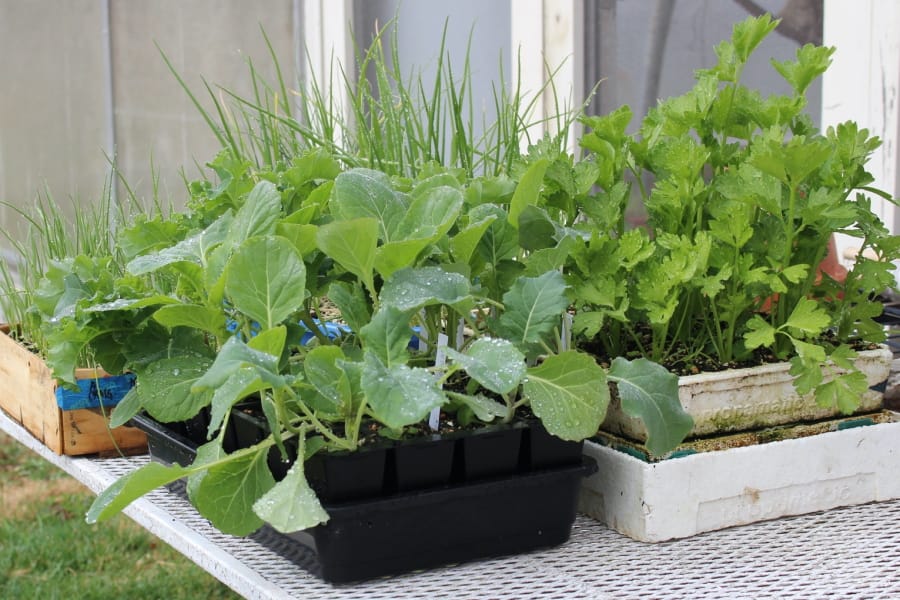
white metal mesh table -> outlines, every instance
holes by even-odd
[[[583,516],[577,517],[570,541],[558,548],[521,555],[476,562],[351,585],[335,586],[323,582],[281,555],[275,540],[238,538],[219,533],[179,495],[159,489],[125,509],[130,517],[247,598],[363,599],[372,600],[407,598],[561,599],[702,598],[900,598],[900,501],[852,507],[705,534],[689,539],[653,545],[635,542]],[[145,457],[111,459],[59,457],[48,450],[0,411],[0,427],[95,491],[149,460]]]

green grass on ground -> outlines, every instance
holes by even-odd
[[[94,495],[75,480],[5,434],[0,433],[0,598],[76,599],[80,600],[120,598],[138,599],[222,599],[240,597],[192,562],[122,515],[97,525],[87,525],[84,515]]]

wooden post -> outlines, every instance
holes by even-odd
[[[900,3],[895,0],[863,0],[852,2],[841,0],[825,0],[823,41],[825,45],[837,47],[833,63],[824,76],[822,94],[822,129],[852,119],[882,139],[882,145],[873,156],[867,167],[875,178],[874,186],[896,196],[898,195],[898,128],[900,124],[900,24]],[[891,203],[873,196],[873,209],[893,233],[897,234],[899,213]],[[853,248],[858,248],[858,241],[841,235],[837,241],[840,254],[854,256]]]

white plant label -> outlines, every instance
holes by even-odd
[[[443,333],[439,333],[437,339],[437,349],[435,357],[435,367],[443,367],[446,363],[446,356],[443,350],[447,345],[449,340],[447,335]],[[440,408],[436,407],[431,412],[429,418],[429,425],[432,430],[436,432],[439,428],[440,416]]]

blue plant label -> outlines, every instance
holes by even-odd
[[[63,410],[72,410],[103,407],[110,408],[119,403],[134,385],[135,381],[134,373],[97,378],[79,379],[77,383],[79,390],[75,391],[57,387],[55,393],[58,406]]]

